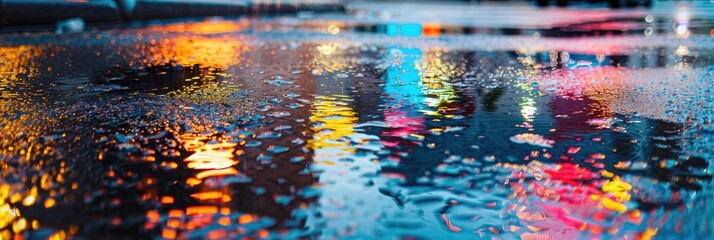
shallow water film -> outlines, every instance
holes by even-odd
[[[48,33],[4,34],[0,49],[0,239],[576,239],[706,238],[714,234],[714,188],[712,184],[714,53],[713,21],[690,14],[685,22],[665,14],[596,15],[605,19],[582,19],[576,24],[543,22],[496,25],[465,22],[419,23],[419,16],[381,16],[379,11],[361,8],[346,16],[300,14],[296,17],[216,19],[163,23],[62,34]],[[552,10],[553,16],[591,14],[590,10]]]

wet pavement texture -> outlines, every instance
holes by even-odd
[[[701,238],[714,233],[714,191],[712,178],[714,37],[711,16],[690,14],[680,19],[677,11],[688,11],[687,6],[660,13],[630,11],[624,25],[622,19],[577,22],[577,26],[548,23],[485,27],[465,24],[403,21],[396,15],[385,16],[385,10],[356,9],[349,15],[299,14],[295,17],[217,19],[117,29],[93,29],[79,33],[34,33],[1,35],[0,58],[0,238],[53,239],[473,239],[553,239],[598,238],[606,239]],[[577,10],[585,18],[608,10]],[[571,11],[551,9],[553,15]]]

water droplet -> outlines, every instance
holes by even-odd
[[[270,145],[266,150],[273,153],[279,153],[284,152],[290,149],[288,148],[290,147],[282,146],[276,146]]]

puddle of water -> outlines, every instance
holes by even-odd
[[[545,239],[599,237],[632,238],[709,236],[714,228],[705,218],[712,215],[711,198],[712,107],[711,102],[711,37],[692,32],[690,36],[648,36],[592,37],[580,39],[534,39],[532,35],[418,36],[395,35],[386,34],[363,33],[334,22],[320,30],[298,29],[286,23],[297,19],[273,19],[189,23],[61,35],[3,36],[8,43],[0,47],[0,103],[0,174],[0,225],[2,238],[187,238],[191,239],[262,238],[504,238]]]

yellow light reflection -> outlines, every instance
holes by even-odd
[[[314,54],[313,59],[314,68],[312,73],[315,75],[321,75],[325,73],[329,73],[341,71],[345,69],[354,64],[352,61],[353,59],[344,56],[340,54],[339,43],[335,42],[328,43],[316,46],[316,49],[318,54]]]
[[[224,217],[231,214],[231,209],[227,207],[222,207],[215,205],[232,201],[231,194],[227,194],[225,189],[208,187],[210,189],[202,189],[190,195],[190,197],[203,203],[204,205],[189,206],[184,209],[174,209],[167,212],[168,219],[162,220],[160,214],[154,210],[147,212],[147,228],[154,228],[158,224],[162,224],[162,237],[169,239],[186,238],[186,232],[208,226],[215,223],[229,225],[231,220]],[[234,166],[240,162],[236,158],[236,148],[239,144],[229,142],[225,139],[204,134],[185,133],[180,135],[179,139],[186,150],[194,153],[183,160],[188,168],[198,170],[194,176],[187,179],[186,183],[192,187],[196,187],[207,179],[238,175],[238,171]],[[201,132],[212,132],[209,124],[192,124],[191,128]],[[170,206],[176,202],[173,196],[163,196],[161,200],[162,204]],[[221,236],[225,237],[226,232]]]
[[[185,66],[191,66],[197,64],[217,68],[224,68],[237,65],[240,61],[241,52],[245,51],[247,47],[241,42],[230,36],[211,36],[192,35],[188,36],[179,36],[171,38],[152,41],[150,45],[141,45],[137,46],[139,52],[144,54],[146,58],[143,60],[145,64],[156,64],[165,63],[173,60]]]
[[[235,21],[221,20],[212,20],[199,22],[183,23],[175,23],[148,27],[147,30],[151,32],[172,33],[180,33],[203,34],[208,34],[227,33],[240,31],[249,27],[249,20],[245,19]]]
[[[17,94],[13,94],[12,91],[3,91],[19,85],[28,84],[28,80],[40,73],[38,62],[35,60],[44,55],[45,49],[41,47],[32,45],[21,45],[19,46],[0,46],[0,102],[1,103],[0,111],[7,107],[17,106],[16,105],[3,103],[1,99],[7,99],[19,97]]]
[[[239,161],[234,159],[234,153],[237,143],[227,143],[227,142],[207,144],[207,137],[199,136],[190,133],[188,134],[183,134],[180,138],[185,148],[189,151],[194,152],[193,154],[184,160],[186,163],[188,168],[200,170],[196,175],[196,178],[200,180],[211,177],[222,176],[235,175],[239,172],[233,168]]]
[[[337,26],[333,24],[329,26],[327,30],[330,34],[335,35],[339,33],[340,32],[340,28]]]
[[[317,46],[317,49],[320,54],[325,55],[331,55],[337,52],[337,51],[339,44],[334,42],[330,42],[332,43],[329,43]]]
[[[44,147],[33,144],[41,135],[43,126],[51,126],[57,121],[35,110],[41,106],[29,99],[34,95],[32,94],[18,94],[17,88],[31,87],[31,81],[44,71],[51,71],[51,69],[40,69],[40,58],[45,56],[46,47],[30,45],[22,45],[18,46],[0,46],[0,115],[11,116],[17,116],[10,118],[0,118],[0,176],[0,204],[0,238],[9,239],[14,233],[16,238],[22,236],[16,234],[28,229],[39,229],[38,221],[25,219],[17,206],[34,207],[39,201],[44,203],[44,199],[39,199],[39,188],[45,189],[52,184],[52,179],[45,179],[44,176],[56,176],[61,178],[62,172],[44,172],[43,178],[37,175],[24,176],[20,179],[16,179],[18,171],[39,170],[43,165],[32,162],[35,154],[42,153],[47,153],[52,151],[51,147]],[[23,138],[17,138],[19,133],[25,134]]]
[[[442,61],[443,52],[436,50],[435,51],[425,54],[421,61],[417,63],[416,67],[419,71],[421,76],[420,83],[423,92],[427,97],[424,98],[424,104],[430,107],[437,108],[439,112],[443,112],[443,105],[453,102],[457,96],[452,85],[449,82],[449,77],[453,76],[455,72],[453,66],[449,65]]]
[[[346,100],[346,96],[336,96],[332,97],[324,96],[317,96],[313,104],[312,114],[310,117],[311,122],[320,124],[315,124],[311,129],[315,132],[312,140],[308,141],[307,147],[314,150],[333,147],[343,147],[348,145],[348,142],[339,140],[354,133],[353,125],[358,120],[355,113]],[[348,152],[353,150],[346,149]]]

